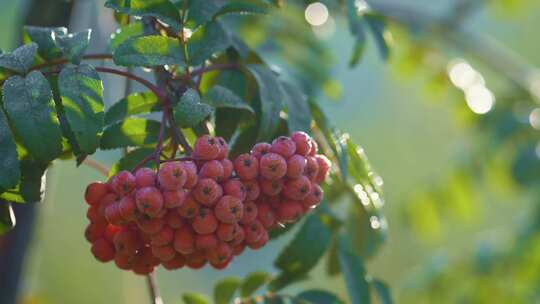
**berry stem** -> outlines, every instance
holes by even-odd
[[[107,177],[111,169],[95,160],[88,157],[83,161],[83,164],[97,171],[106,177]]]
[[[163,301],[160,295],[160,294],[156,281],[154,272],[153,272],[151,273],[150,273],[146,276],[147,280],[147,284],[150,294],[151,299],[150,299],[152,304],[163,304]]]
[[[119,75],[138,82],[143,85],[149,89],[159,98],[161,103],[163,107],[168,107],[167,97],[158,87],[151,82],[145,79],[128,72],[116,69],[103,67],[95,67],[96,71],[104,73]]]

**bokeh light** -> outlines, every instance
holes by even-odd
[[[305,10],[305,18],[308,23],[313,26],[320,26],[326,23],[329,17],[329,15],[328,8],[323,3],[317,2],[313,2],[315,3],[309,4]]]
[[[448,74],[451,81],[455,86],[463,91],[465,95],[466,102],[471,111],[477,114],[484,114],[488,112],[492,109],[495,102],[495,95],[486,87],[485,78],[466,61],[463,59],[459,58],[451,61],[448,65]]]

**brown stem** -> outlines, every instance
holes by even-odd
[[[38,70],[50,67],[52,67],[65,64],[69,62],[67,59],[59,59],[57,60],[50,61],[42,64],[37,65],[31,68],[32,72],[34,70]],[[110,54],[90,54],[83,56],[84,61],[85,60],[107,60],[112,59],[112,55]]]
[[[154,272],[153,272],[151,273],[150,273],[146,276],[147,280],[147,285],[150,292],[151,302],[151,303],[156,304],[163,304],[163,301],[160,295],[158,287],[156,281]]]
[[[95,67],[96,71],[106,73],[113,74],[125,77],[133,80],[145,86],[153,92],[158,98],[162,104],[162,106],[166,106],[167,102],[167,96],[156,86],[151,82],[145,79],[125,71],[120,70],[111,68],[101,67]]]
[[[84,160],[83,164],[97,171],[106,177],[108,176],[110,169],[104,165],[88,157]]]

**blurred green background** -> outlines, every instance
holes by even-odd
[[[380,251],[368,262],[368,273],[388,281],[397,303],[511,303],[539,303],[540,247],[533,237],[523,239],[523,227],[534,221],[538,194],[534,190],[536,182],[518,185],[513,169],[516,155],[522,147],[514,143],[494,144],[494,129],[504,129],[506,121],[490,113],[508,113],[530,128],[528,116],[534,105],[499,74],[463,52],[431,37],[412,37],[401,27],[390,27],[393,37],[391,56],[387,62],[381,60],[372,42],[358,67],[350,70],[348,62],[353,43],[345,21],[334,15],[335,28],[320,38],[330,49],[332,77],[342,87],[331,90],[338,98],[321,97],[320,104],[339,128],[349,133],[355,142],[363,146],[374,167],[385,180],[386,205],[384,209],[389,225],[388,239]],[[46,201],[40,204],[38,221],[22,280],[22,303],[148,303],[144,279],[95,261],[83,236],[86,220],[82,194],[87,183],[103,178],[88,167],[75,168],[74,162],[56,162],[48,174]],[[540,65],[540,5],[534,1],[490,1],[464,21],[463,28],[492,37],[504,48],[519,56],[532,68]],[[220,278],[231,275],[243,276],[255,270],[273,271],[272,262],[292,234],[288,234],[259,251],[250,251],[235,260],[231,267],[224,271],[205,269],[198,271],[185,269],[174,272],[158,271],[157,277],[165,303],[179,303],[181,293],[188,291],[210,294],[214,283]],[[452,85],[446,72],[449,61],[463,57],[484,76],[486,86],[496,94],[493,110],[484,115],[474,114],[467,106],[463,93]],[[115,25],[110,13],[97,1],[77,1],[70,31],[96,26],[93,38],[94,48],[100,51]],[[0,48],[10,50],[14,45],[18,17],[25,10],[24,1],[0,0]],[[299,290],[307,286],[334,290],[345,299],[345,283],[339,278],[327,278],[321,262],[309,280],[293,287]],[[395,0],[399,4],[437,15],[444,14],[455,1]],[[114,78],[107,78],[106,95],[109,105],[122,94]],[[119,155],[112,152],[97,154],[96,159],[110,165]],[[536,134],[526,140],[533,145]],[[501,275],[491,267],[502,267]]]

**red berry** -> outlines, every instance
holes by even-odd
[[[304,174],[306,176],[311,180],[314,181],[316,178],[318,174],[319,168],[318,162],[316,158],[311,156],[309,156],[305,159],[307,160],[305,169]]]
[[[297,178],[301,176],[304,172],[307,162],[306,158],[300,155],[294,155],[288,159],[287,162],[287,177],[290,178]]]
[[[234,247],[243,243],[245,239],[245,231],[244,227],[240,226],[237,227],[239,227],[236,232],[234,238],[231,243]]]
[[[270,151],[274,153],[276,153],[282,156],[287,159],[288,158],[295,154],[296,149],[296,145],[294,141],[290,138],[285,136],[281,136],[277,138],[272,142],[272,143]]]
[[[200,251],[198,251],[193,253],[186,256],[186,264],[189,268],[194,269],[199,269],[205,266],[207,262],[204,252]]]
[[[90,206],[87,210],[86,216],[89,221],[92,222],[97,222],[101,220],[102,220],[102,218],[100,214],[97,206]]]
[[[175,250],[171,245],[157,246],[152,244],[151,249],[152,255],[157,258],[161,261],[169,261],[173,259],[174,259],[177,254]]]
[[[321,187],[317,184],[313,183],[309,195],[304,198],[302,202],[303,206],[308,209],[318,205],[322,201],[324,194],[324,193]]]
[[[214,263],[210,262],[211,265],[214,269],[221,270],[225,269],[230,263],[232,259],[230,258],[225,261],[221,263]]]
[[[303,213],[303,209],[301,204],[297,201],[287,200],[282,203],[279,207],[277,211],[278,211],[278,221],[284,223],[290,223],[294,222],[301,217]]]
[[[252,180],[248,181],[243,181],[244,186],[246,194],[246,200],[249,200],[254,201],[259,197],[260,193],[260,188],[258,182],[255,180]]]
[[[176,211],[177,210],[169,210],[165,216],[164,219],[165,223],[170,227],[174,229],[177,229],[181,228],[184,224],[184,222],[182,218]]]
[[[223,242],[222,242],[217,245],[214,250],[212,250],[208,251],[207,256],[208,260],[213,264],[221,264],[229,260],[232,255],[232,248],[227,244]]]
[[[115,257],[115,252],[114,247],[111,242],[108,241],[102,238],[95,240],[92,244],[91,251],[95,258],[99,261],[103,262],[107,262],[112,261]]]
[[[154,266],[156,266],[156,258],[152,254],[150,248],[144,248],[136,254],[133,259],[133,266],[132,268],[134,273],[141,275],[145,275],[150,273],[154,270]]]
[[[287,198],[295,200],[302,200],[308,196],[311,191],[311,183],[309,179],[305,176],[301,176],[300,178],[294,179],[290,179],[286,182],[285,187],[284,194]]]
[[[149,168],[140,168],[142,169],[138,169],[135,173],[136,183],[137,188],[150,187],[155,187],[156,185],[156,176],[155,171]]]
[[[218,143],[219,147],[219,153],[217,157],[219,159],[225,159],[228,155],[229,150],[227,142],[221,137],[217,137],[216,139]]]
[[[159,170],[157,178],[161,189],[170,191],[174,190],[178,190],[182,188],[185,184],[187,179],[187,175],[183,169],[183,165],[179,162],[167,162],[163,164]]]
[[[198,181],[197,168],[197,167],[195,163],[191,161],[184,161],[182,162],[181,163],[183,168],[186,174],[186,181],[184,187],[189,189],[194,188]]]
[[[185,227],[177,229],[174,236],[173,245],[174,249],[178,252],[185,255],[193,253],[195,248],[195,239],[194,234],[190,228]]]
[[[258,167],[259,163],[256,157],[246,153],[247,154],[242,154],[237,157],[234,162],[234,167],[237,174],[242,180],[249,180],[253,179],[257,177],[259,173]]]
[[[260,174],[265,178],[269,180],[276,180],[284,177],[287,172],[287,165],[285,159],[281,155],[274,153],[268,153],[261,157],[260,162]]]
[[[205,208],[201,208],[198,215],[193,219],[192,226],[196,233],[201,234],[209,234],[214,232],[217,228],[218,222],[212,211],[212,210]]]
[[[150,216],[157,216],[162,209],[164,204],[163,197],[161,193],[157,188],[153,187],[145,187],[137,190],[135,197],[136,204],[139,211]]]
[[[200,235],[196,235],[196,240],[195,245],[198,250],[209,250],[213,249],[217,247],[219,241],[215,234],[206,234],[202,235],[198,234]]]
[[[197,201],[203,205],[208,206],[213,206],[216,202],[222,195],[223,191],[220,185],[218,185],[216,181],[208,178],[200,180],[195,188],[192,193]]]
[[[93,223],[91,223],[86,227],[85,232],[85,237],[87,241],[92,243],[93,242],[103,237],[106,227],[106,225],[101,225]]]
[[[276,223],[276,218],[274,212],[268,204],[264,203],[258,205],[258,211],[257,218],[261,223],[264,227],[266,229],[270,229],[274,227]]]
[[[302,156],[307,156],[310,151],[312,147],[311,143],[311,139],[309,135],[304,132],[298,131],[292,133],[291,138],[293,140],[296,145],[296,154],[298,154]]]
[[[131,256],[135,255],[136,251],[143,246],[141,239],[139,237],[138,233],[132,230],[127,228],[123,228],[117,233],[113,239],[113,241],[116,251],[124,255]]]
[[[246,246],[244,243],[240,243],[242,244],[234,245],[233,248],[233,255],[238,256],[245,250]]]
[[[237,224],[230,224],[220,223],[217,230],[216,229],[216,234],[219,240],[226,242],[233,240],[236,235],[237,234],[239,229],[241,229],[239,225]]]
[[[241,200],[242,201],[244,201],[246,197],[246,190],[244,186],[244,183],[242,182],[238,179],[232,179],[228,181],[223,185],[223,191],[225,195],[230,195],[235,197]]]
[[[185,266],[186,260],[184,256],[180,254],[177,254],[174,258],[168,261],[162,261],[162,264],[165,269],[170,270],[174,270],[179,269]]]
[[[174,238],[174,234],[175,232],[172,227],[165,226],[157,233],[152,235],[151,238],[151,244],[154,246],[163,246],[168,244],[172,242]]]
[[[220,161],[216,160],[212,160],[205,163],[204,164],[201,168],[199,175],[200,178],[209,178],[215,180],[219,182],[224,179],[224,169]]]
[[[138,219],[136,223],[140,230],[147,234],[151,235],[159,232],[163,227],[164,223],[162,219],[158,218],[152,218],[148,216],[143,216]]]
[[[214,210],[216,218],[223,223],[233,224],[241,220],[243,216],[243,206],[241,202],[238,198],[228,195],[221,197]]]
[[[106,207],[105,212],[105,217],[107,221],[108,222],[116,225],[121,223],[123,219],[120,212],[119,205],[118,203],[113,203]]]
[[[248,225],[244,226],[245,238],[247,244],[251,244],[257,242],[262,235],[265,230],[261,223],[257,220],[254,221]]]
[[[180,215],[185,218],[192,218],[196,216],[198,214],[200,207],[199,203],[190,195],[186,198],[186,199],[184,203],[177,210],[179,215]]]
[[[257,217],[258,210],[257,206],[254,202],[250,201],[244,203],[244,207],[243,216],[241,220],[240,221],[241,224],[248,224],[254,221]]]
[[[116,195],[112,193],[108,193],[102,198],[98,206],[98,211],[100,215],[104,217],[105,215],[105,208],[112,204],[115,203],[118,198],[117,195]]]
[[[197,139],[194,145],[194,150],[193,154],[196,159],[205,160],[211,160],[216,159],[220,156],[220,152],[221,148],[218,140],[208,135],[203,135]]]
[[[121,229],[121,228],[122,227],[109,224],[109,225],[106,226],[104,233],[104,238],[108,241],[113,242],[113,240],[116,235]]]
[[[318,150],[318,145],[316,141],[311,138],[310,137],[311,148],[309,153],[307,154],[310,156],[315,156],[317,154]]]
[[[258,159],[259,159],[266,154],[270,152],[271,146],[270,144],[262,142],[263,143],[258,143],[254,145],[251,151],[251,154],[257,158]]]
[[[261,179],[259,183],[261,191],[265,194],[269,196],[275,196],[281,193],[284,183],[282,179],[273,180]]]
[[[112,179],[111,183],[111,187],[116,194],[120,195],[126,195],[128,194],[136,188],[136,179],[131,172],[127,171],[121,171],[115,175]]]
[[[133,261],[133,257],[118,253],[116,253],[114,261],[117,267],[123,270],[130,270],[132,267]]]
[[[185,190],[181,189],[178,190],[168,191],[163,192],[164,207],[170,209],[180,207],[185,201],[187,195],[186,194]]]
[[[134,200],[131,196],[125,196],[120,200],[118,205],[119,207],[119,211],[122,218],[126,221],[128,221],[135,220],[136,216],[137,208],[136,204]]]
[[[90,205],[96,205],[100,203],[100,202],[107,194],[109,190],[107,185],[103,183],[97,182],[95,182],[88,185],[85,192],[85,198],[86,202]]]
[[[318,167],[319,169],[317,175],[314,180],[315,182],[319,184],[323,182],[325,180],[328,173],[331,167],[331,163],[329,159],[326,156],[322,155],[316,155],[315,157],[317,161]]]
[[[222,181],[224,181],[228,180],[231,176],[234,170],[234,165],[231,160],[230,160],[227,158],[221,160],[221,164],[223,168],[223,176]]]
[[[267,231],[265,230],[263,230],[261,235],[258,240],[247,245],[253,250],[257,250],[265,246],[266,244],[269,240],[269,235]]]

